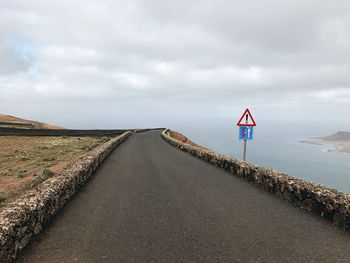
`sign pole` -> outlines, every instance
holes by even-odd
[[[247,145],[247,140],[244,140],[244,144],[243,155],[243,161],[246,161],[246,157]]]

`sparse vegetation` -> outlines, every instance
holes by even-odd
[[[37,136],[33,137],[17,136],[0,136],[0,190],[1,196],[4,196],[5,200],[11,198],[25,189],[29,187],[37,185],[49,178],[61,172],[65,167],[90,151],[96,147],[109,140],[109,137],[71,137],[67,136],[55,137],[41,137]]]
[[[37,176],[31,184],[31,187],[34,187],[39,184],[43,182],[49,178],[53,176],[54,176],[54,172],[53,172],[50,170],[46,168],[45,168],[42,173],[41,175]]]
[[[17,158],[17,159],[21,161],[25,161],[29,160],[29,157],[25,155],[20,155],[15,157]]]
[[[56,159],[56,158],[52,156],[49,156],[42,158],[43,163],[44,162],[49,162],[57,160]]]
[[[7,198],[5,193],[0,192],[0,204],[6,201]]]
[[[12,176],[12,170],[10,169],[8,169],[0,172],[0,176]]]
[[[83,146],[80,148],[85,151],[89,151],[95,148],[99,145],[109,140],[109,138],[107,137],[102,137],[100,138],[96,138],[96,141],[88,141],[84,142]]]
[[[21,169],[17,171],[17,178],[25,178],[28,174],[27,175],[27,170]]]

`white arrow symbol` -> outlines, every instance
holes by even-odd
[[[250,138],[250,128],[247,128],[248,136],[246,137]]]

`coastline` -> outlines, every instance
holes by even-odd
[[[327,149],[328,152],[335,152],[333,151],[340,152],[350,154],[350,141],[330,141],[319,139],[321,140],[316,141],[306,140],[302,140],[298,142],[302,143],[316,145],[321,145],[330,146],[334,148],[332,149]]]
[[[336,141],[332,142],[328,142],[330,143],[335,147],[337,151],[345,153],[350,153],[350,141]]]

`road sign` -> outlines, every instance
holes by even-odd
[[[253,140],[253,127],[251,126],[240,126],[239,129],[239,140]]]
[[[237,123],[237,126],[256,126],[255,120],[254,119],[248,108],[244,111],[244,112],[242,116]]]
[[[255,120],[254,119],[248,108],[247,108],[237,123],[237,126],[239,126],[239,140],[244,140],[243,156],[243,160],[246,161],[247,144],[247,140],[253,140],[253,127],[256,126]]]

